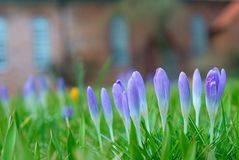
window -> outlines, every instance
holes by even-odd
[[[113,61],[115,65],[120,66],[125,66],[129,64],[129,48],[128,31],[127,24],[125,20],[122,16],[114,16],[110,24],[110,35],[111,45],[113,57]]]
[[[33,49],[34,59],[36,67],[40,70],[44,70],[45,69],[49,66],[50,62],[50,52],[51,48],[50,43],[49,28],[49,24],[47,19],[43,17],[38,17],[33,20]]]
[[[0,17],[0,70],[2,70],[6,68],[7,62],[7,26],[5,18]]]
[[[192,50],[193,54],[197,56],[201,55],[206,52],[208,43],[208,36],[207,27],[203,17],[200,15],[193,15],[191,19],[191,26]]]

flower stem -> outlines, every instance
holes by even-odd
[[[210,128],[209,132],[210,136],[210,145],[213,141],[214,135],[214,128],[215,118],[212,117],[210,120]]]
[[[187,128],[188,122],[188,118],[184,118],[184,133],[186,136],[187,132]]]
[[[110,126],[109,127],[110,135],[112,142],[114,142],[114,138],[112,125]]]

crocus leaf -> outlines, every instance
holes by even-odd
[[[17,130],[14,122],[13,121],[8,129],[5,139],[2,151],[2,159],[7,160],[11,160],[13,159],[14,151],[16,140],[16,134]]]
[[[137,139],[136,130],[134,126],[132,121],[131,121],[130,136],[130,142],[129,147],[130,155],[131,159],[137,160],[135,159],[139,160],[143,159],[143,158],[140,153],[140,149],[139,148]]]

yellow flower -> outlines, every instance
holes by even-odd
[[[73,102],[77,102],[79,98],[79,89],[77,87],[73,87],[72,89],[71,87],[70,94],[71,98]]]

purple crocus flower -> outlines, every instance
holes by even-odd
[[[209,115],[210,121],[210,142],[214,141],[213,140],[214,128],[215,118],[218,110],[219,102],[223,94],[225,88],[226,82],[226,73],[224,69],[221,70],[221,74],[219,70],[219,69],[215,67],[208,72],[205,82],[205,90],[206,102],[207,110]]]
[[[114,101],[114,103],[121,117],[122,118],[123,118],[123,114],[122,103],[122,94],[124,90],[123,84],[122,84],[120,80],[117,80],[113,85],[112,89],[112,93]]]
[[[44,76],[40,77],[38,81],[39,89],[39,99],[42,106],[45,107],[47,106],[47,92],[48,88],[46,80]]]
[[[34,76],[30,76],[25,83],[23,88],[23,92],[25,103],[29,111],[31,111],[34,115],[36,118],[36,108],[33,106],[35,106],[36,98],[36,91],[35,78]]]
[[[35,94],[36,87],[35,84],[35,77],[34,76],[30,76],[27,80],[24,85],[23,92],[24,96],[27,96]]]
[[[64,105],[65,101],[65,82],[63,78],[61,76],[59,79],[58,77],[57,84],[57,93],[59,98],[60,104],[60,105]]]
[[[122,104],[124,119],[124,123],[126,132],[126,136],[129,143],[129,138],[130,122],[130,113],[128,105],[128,101],[126,92],[124,91],[123,90],[122,97]]]
[[[62,114],[64,119],[71,119],[72,118],[74,113],[74,109],[73,108],[68,106],[64,106],[62,109]]]
[[[187,132],[188,119],[190,111],[190,87],[188,79],[185,73],[183,72],[181,72],[179,76],[178,85],[180,99],[181,109],[184,121],[184,134],[188,133]]]
[[[201,105],[201,101],[202,89],[202,82],[200,73],[198,69],[195,69],[193,76],[192,83],[192,92],[193,104],[196,114],[196,124],[198,128],[199,125],[199,117]]]
[[[144,81],[141,75],[138,71],[134,71],[136,72],[133,72],[132,77],[134,80],[134,81],[136,84],[138,90],[140,103],[140,112],[143,117],[145,121],[147,131],[150,132],[150,130],[148,118],[148,110],[146,98],[146,92],[145,88]]]
[[[109,94],[108,93],[106,89],[104,88],[102,88],[101,91],[101,102],[104,113],[104,116],[106,121],[109,128],[111,139],[113,141],[114,141],[113,130],[112,126],[113,120],[112,107]]]
[[[158,68],[156,71],[154,78],[154,87],[158,103],[161,119],[162,123],[163,131],[165,130],[167,120],[168,110],[169,103],[170,91],[170,82],[166,73],[162,68]]]
[[[90,86],[88,86],[87,91],[87,100],[90,113],[91,119],[92,119],[97,131],[98,138],[100,146],[101,150],[102,148],[102,142],[100,132],[100,117],[98,105],[97,100],[95,94],[93,90]]]
[[[132,119],[134,125],[136,129],[137,137],[139,146],[142,147],[141,137],[140,128],[140,116],[141,118],[140,111],[140,99],[138,90],[136,81],[135,80],[133,77],[131,77],[128,82],[128,89],[127,87],[128,96],[127,94],[128,100],[128,104],[130,112],[130,115]]]
[[[60,77],[57,82],[57,90],[60,91],[64,91],[65,89],[65,83],[64,78]]]
[[[39,78],[39,87],[40,91],[46,91],[48,87],[47,85],[46,78],[43,76]]]
[[[1,87],[0,85],[0,93],[1,99],[4,104],[7,104],[9,101],[9,96],[7,87],[2,85]]]

